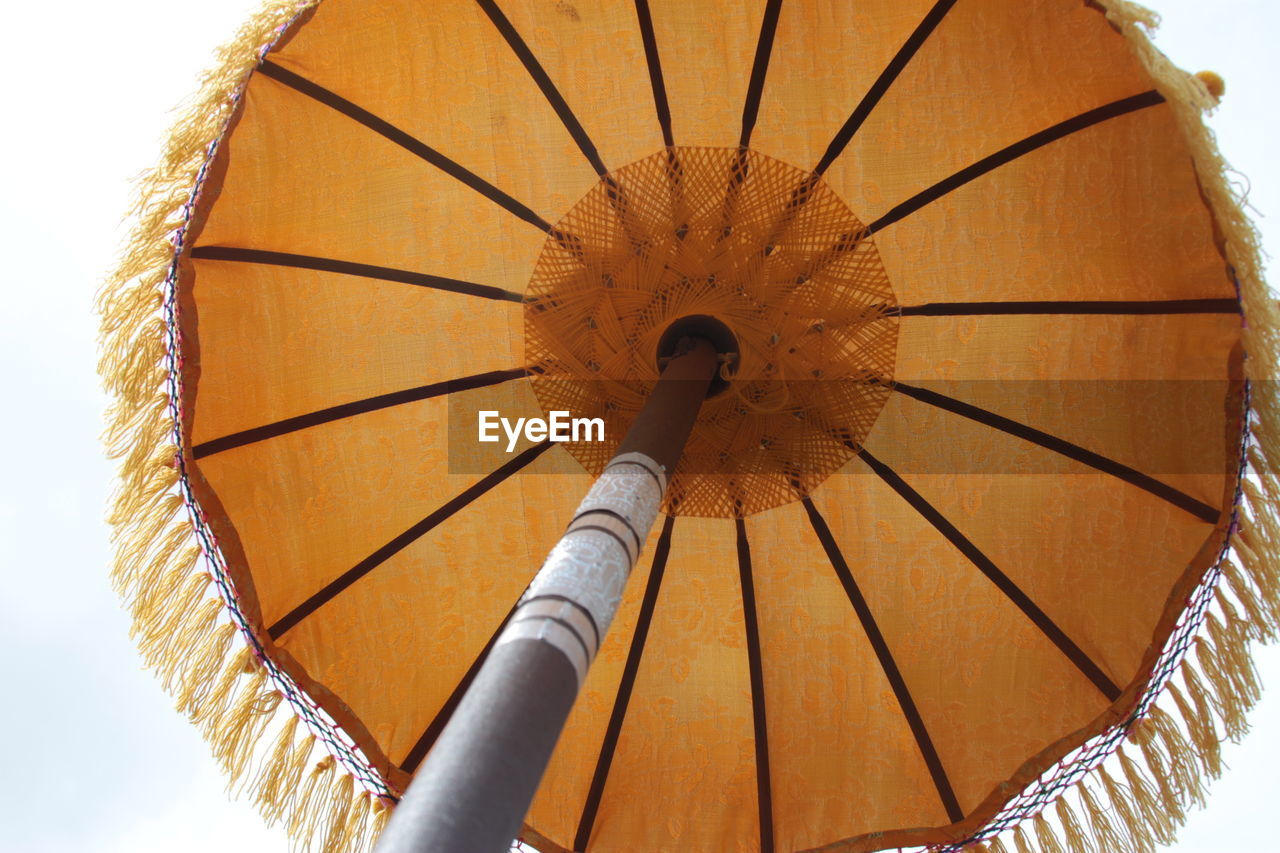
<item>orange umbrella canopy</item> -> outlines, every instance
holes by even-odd
[[[1045,850],[1093,836],[1104,849],[1141,849],[1168,837],[1257,693],[1245,648],[1277,625],[1269,387],[1275,328],[1251,233],[1200,119],[1221,85],[1174,70],[1145,40],[1145,12],[1120,0],[874,0],[862,3],[485,0],[424,3],[327,0],[271,6],[246,26],[146,185],[137,234],[105,305],[104,374],[118,399],[109,441],[126,462],[117,509],[118,580],[135,610],[141,644],[235,776],[248,773],[266,815],[339,850],[370,838],[433,744],[496,634],[657,379],[659,340],[678,319],[707,314],[732,329],[741,351],[701,413],[662,510],[527,818],[526,838],[545,851],[870,850],[977,843],[1027,819]],[[555,410],[604,421],[604,440],[479,442],[478,417],[543,418]],[[1121,783],[1097,765],[1124,743]]]

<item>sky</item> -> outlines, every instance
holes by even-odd
[[[34,2],[10,0],[0,38],[0,79],[10,120],[0,138],[0,248],[6,261],[0,276],[0,369],[9,415],[0,418],[0,572],[4,572],[0,603],[0,730],[6,733],[0,788],[0,818],[7,850],[142,853],[173,850],[272,853],[288,849],[282,830],[265,828],[249,803],[230,801],[207,749],[140,662],[127,636],[128,621],[106,582],[109,553],[104,513],[114,474],[97,443],[105,401],[95,374],[97,329],[91,302],[125,234],[120,226],[132,178],[156,158],[174,106],[196,89],[198,73],[256,4],[248,0],[149,0]],[[1225,155],[1251,188],[1249,197],[1269,251],[1280,252],[1280,162],[1267,154],[1280,136],[1280,65],[1273,35],[1280,30],[1280,5],[1271,0],[1153,0],[1150,5],[1165,16],[1157,43],[1184,69],[1214,69],[1227,80],[1226,98],[1211,121]],[[1279,851],[1272,820],[1280,789],[1274,767],[1280,755],[1280,648],[1254,654],[1269,690],[1251,716],[1255,730],[1241,743],[1224,749],[1229,771],[1211,787],[1209,807],[1192,814],[1173,851]]]

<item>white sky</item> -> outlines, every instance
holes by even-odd
[[[103,515],[112,475],[97,442],[103,401],[94,372],[97,331],[90,300],[122,237],[117,226],[128,197],[128,180],[155,159],[173,106],[195,89],[196,76],[255,3],[245,0],[10,3],[4,3],[0,71],[9,121],[0,133],[0,249],[3,253],[0,365],[8,414],[0,418],[3,473],[0,477],[0,668],[3,771],[0,775],[0,818],[6,850],[142,853],[174,850],[255,853],[287,849],[282,831],[266,829],[248,803],[228,802],[207,749],[141,665],[126,635],[127,622],[106,582],[108,553]],[[1213,123],[1226,156],[1253,184],[1251,200],[1261,215],[1280,211],[1280,166],[1268,155],[1280,134],[1276,33],[1280,31],[1280,5],[1271,0],[1151,0],[1166,19],[1158,43],[1183,68],[1217,70],[1227,81],[1227,96]],[[1280,699],[1273,689],[1251,715],[1255,730],[1242,745],[1226,748],[1227,775],[1212,786],[1209,807],[1192,815],[1175,851],[1278,851],[1273,819],[1280,792],[1275,766],[1280,754]],[[1274,648],[1256,655],[1266,683],[1280,685],[1280,653]],[[1280,252],[1275,220],[1259,218],[1267,247]]]

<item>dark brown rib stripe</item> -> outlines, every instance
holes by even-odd
[[[621,523],[628,530],[635,544],[637,554],[643,549],[643,541],[629,520],[620,513],[609,509],[599,508],[594,508],[585,511],[575,516],[570,523],[569,528],[583,518],[594,515],[601,515],[613,518]]]
[[[781,0],[768,0],[763,16],[755,55],[744,106],[739,148],[745,149],[749,147],[750,139],[757,120],[765,80],[774,42],[781,5]]]
[[[566,629],[578,642],[586,660],[590,663],[593,658],[593,654],[586,642],[586,638],[568,621],[555,616],[543,614],[531,614],[517,618],[513,624],[542,620],[553,622]]]
[[[479,654],[408,754],[400,766],[406,772],[412,774],[419,766],[450,719],[456,708],[474,680],[487,656],[514,615],[519,603],[510,609]]]
[[[751,688],[756,767],[761,853],[774,853],[773,810],[771,792],[771,779],[767,733],[768,729],[756,600],[749,543],[743,518],[735,518],[736,539]]]
[[[581,851],[586,850],[592,831],[637,675],[669,555],[675,516],[666,516],[656,549],[631,644],[619,687],[574,841],[574,850]]]
[[[606,467],[606,471],[618,466],[630,466],[638,468],[648,475],[657,486],[660,494],[665,492],[665,485],[656,473],[648,466],[632,460],[615,461],[610,462]]]
[[[1205,299],[1124,301],[1120,300],[947,302],[928,303],[914,306],[901,306],[886,311],[886,316],[1044,315],[1169,315],[1192,314],[1240,314],[1238,300],[1227,298],[1222,299],[1206,298]]]
[[[496,187],[395,126],[329,90],[267,60],[259,64],[258,71],[324,104],[356,121],[443,171],[523,220],[550,234],[553,230],[551,225],[527,207]]]
[[[494,385],[524,377],[528,373],[523,367],[477,374],[386,394],[335,406],[235,433],[195,445],[192,449],[193,458],[199,459],[224,451],[325,423],[390,407],[444,395]]]
[[[617,543],[629,560],[630,554],[630,550],[625,540],[619,534],[612,530],[603,526],[586,524],[574,528],[574,532],[579,531],[594,531],[605,535]]]
[[[609,172],[600,158],[597,150],[571,109],[523,39],[493,0],[475,0],[498,30],[536,84],[584,155],[598,174],[602,177]]]
[[[858,453],[864,462],[951,543],[1027,616],[1041,631],[1097,688],[1107,699],[1113,701],[1119,697],[1120,689],[1074,641],[979,549],[926,500],[891,469],[863,448]]]
[[[271,626],[268,633],[275,640],[378,566],[484,494],[532,462],[553,445],[551,441],[546,441],[527,449],[471,486],[408,529],[391,540],[307,599]]]
[[[1219,510],[1181,491],[1139,471],[1065,440],[981,408],[931,390],[898,382],[893,384],[894,390],[918,400],[1033,443],[1120,479],[1159,497],[1210,524],[1216,524],[1220,515]]]
[[[648,0],[635,0],[636,11],[653,92],[656,112],[665,145],[668,149],[674,146],[670,111]]]
[[[890,683],[905,719],[912,732],[949,818],[954,822],[962,820],[964,815],[922,718],[901,673],[865,599],[858,586],[825,520],[809,498],[801,499],[812,525],[856,613],[886,677]]]
[[[833,139],[828,148],[814,170],[815,174],[822,175],[835,159],[840,155],[899,75],[940,23],[957,0],[940,0],[931,9],[876,80]]]
[[[399,269],[298,254],[236,247],[216,246],[199,246],[192,249],[191,258],[248,263],[321,271],[412,285],[495,300],[523,303],[522,295],[502,288],[449,278]]]
[[[1043,146],[1107,120],[1163,103],[1165,99],[1157,92],[1153,90],[1113,102],[1086,112],[1039,132],[980,160],[932,186],[893,208],[868,226],[867,233],[875,233],[895,223],[953,190]]]
[[[602,642],[602,637],[592,612],[580,603],[566,596],[555,594],[541,594],[525,598],[523,596],[519,601],[519,606],[523,606],[536,601],[549,600],[557,601],[568,604],[580,613],[586,620],[592,629],[597,650]]]

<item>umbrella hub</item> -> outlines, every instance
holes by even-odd
[[[682,347],[692,338],[699,338],[708,341],[717,353],[722,367],[708,388],[707,397],[713,397],[724,392],[729,386],[731,377],[735,373],[740,355],[740,349],[735,335],[724,323],[709,315],[688,315],[675,321],[666,327],[657,347],[657,363],[660,372],[669,360],[680,353]]]
[[[696,316],[730,333],[737,357],[725,360],[718,381],[724,392],[705,402],[669,489],[665,510],[676,515],[743,516],[801,498],[853,457],[887,400],[897,346],[897,301],[866,227],[820,178],[755,152],[741,149],[675,148],[664,150],[607,175],[559,221],[544,246],[526,294],[525,348],[535,393],[542,408],[605,420],[605,442],[568,443],[565,447],[594,475],[601,471],[657,381],[662,345]]]

